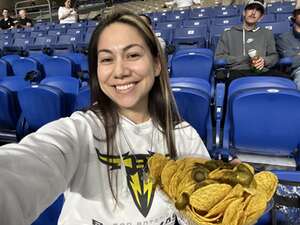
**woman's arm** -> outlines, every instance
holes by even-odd
[[[0,147],[0,224],[11,225],[27,225],[32,223],[44,209],[46,209],[56,198],[59,194],[66,190],[81,161],[86,159],[88,151],[88,138],[86,138],[91,132],[89,126],[82,120],[80,115],[76,115],[69,118],[64,118],[46,125],[36,132],[31,134],[26,137],[18,144],[10,144]],[[81,135],[86,137],[80,140]]]

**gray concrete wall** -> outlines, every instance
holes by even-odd
[[[10,0],[0,0],[0,9],[5,8],[14,9],[14,2],[16,1]]]

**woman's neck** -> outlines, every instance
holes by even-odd
[[[124,116],[136,124],[138,124],[148,121],[150,119],[150,115],[149,112],[139,112],[128,110],[124,110],[120,111],[120,113],[123,117]]]

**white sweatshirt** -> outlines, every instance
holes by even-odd
[[[76,112],[71,117],[61,119],[48,124],[26,137],[18,144],[10,144],[0,147],[0,224],[11,225],[28,225],[61,193],[65,191],[65,201],[59,221],[60,225],[110,225],[130,224],[134,225],[145,224],[174,224],[174,216],[167,203],[156,194],[151,182],[147,183],[143,181],[142,176],[149,154],[156,152],[167,154],[166,144],[161,133],[155,129],[151,120],[137,125],[123,116],[120,120],[120,125],[117,130],[116,139],[118,152],[108,158],[106,151],[106,143],[102,141],[105,137],[103,125],[94,113],[90,111],[86,113]],[[175,131],[176,145],[179,157],[190,155],[196,155],[209,158],[208,153],[202,141],[195,130],[184,121]],[[113,173],[112,184],[114,191],[117,183],[118,205],[114,200],[108,183],[107,164]]]
[[[75,8],[68,8],[61,6],[60,8],[59,6],[58,13],[58,19],[59,19],[61,24],[72,23],[76,23],[78,18],[78,14],[77,13],[74,9]],[[62,18],[64,19],[61,18],[64,17],[66,18]],[[68,16],[66,17],[64,16]]]
[[[164,3],[167,5],[171,5],[176,4],[178,8],[187,7],[189,7],[193,5],[193,3],[198,4],[202,3],[201,2],[201,0],[174,0],[172,1]]]

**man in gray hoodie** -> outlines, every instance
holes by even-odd
[[[295,9],[291,18],[291,20],[293,23],[293,30],[290,31],[279,36],[278,40],[277,41],[277,48],[279,52],[279,54],[283,57],[291,57],[293,61],[292,66],[292,72],[291,76],[293,77],[298,89],[300,90],[300,5],[295,7]]]
[[[264,14],[265,8],[265,4],[263,0],[249,0],[246,4],[243,14],[243,24],[232,27],[230,30],[224,31],[218,43],[215,54],[215,59],[225,59],[230,70],[230,80],[231,80],[239,76],[255,74],[263,74],[268,73],[270,68],[276,64],[278,60],[278,54],[276,50],[274,37],[272,31],[261,27],[257,26],[257,22],[261,20]],[[256,57],[251,59],[249,55],[249,50],[256,50]]]

